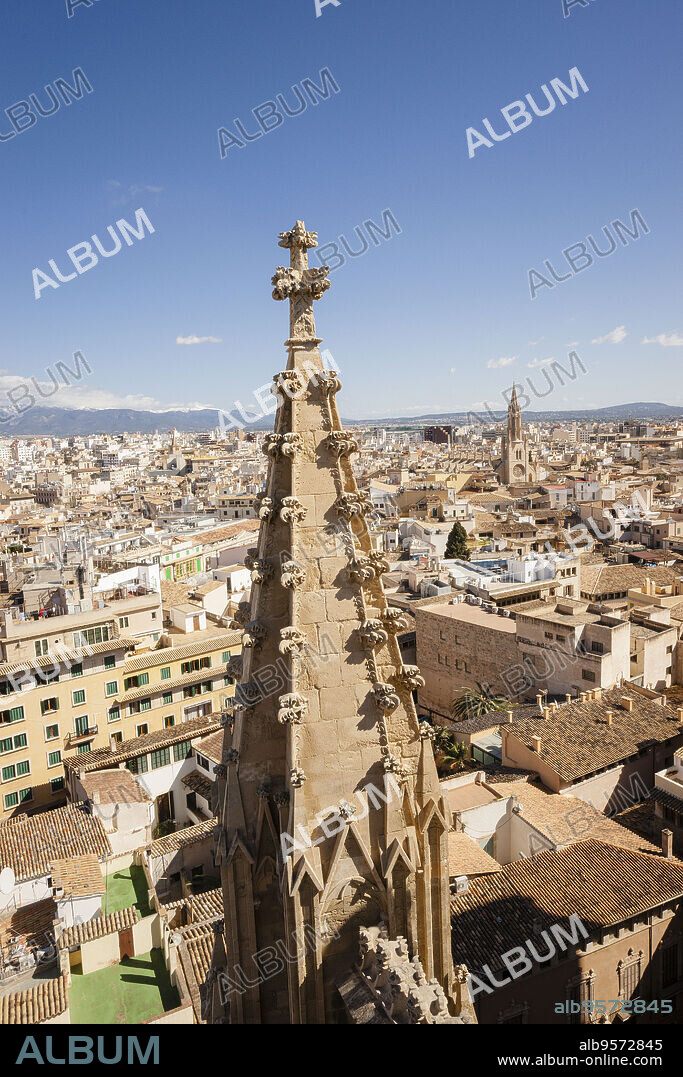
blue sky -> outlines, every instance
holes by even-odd
[[[543,408],[595,407],[644,399],[683,403],[679,374],[683,340],[680,294],[680,2],[661,0],[592,0],[563,19],[562,0],[486,1],[452,4],[424,0],[345,0],[316,16],[315,0],[98,0],[67,15],[67,0],[42,0],[39,8],[8,0],[3,9],[4,37],[0,134],[13,131],[3,110],[34,93],[47,105],[45,86],[81,67],[94,91],[0,144],[4,224],[1,248],[5,309],[1,388],[18,376],[45,380],[45,369],[81,350],[94,373],[48,403],[81,406],[253,405],[252,393],[284,365],[288,310],[271,299],[270,276],[287,254],[276,246],[277,234],[302,217],[325,245],[343,234],[358,248],[353,229],[389,209],[402,230],[333,272],[331,289],[315,307],[319,332],[343,374],[342,413],[355,418],[462,409],[487,400],[494,407],[511,381],[537,377],[544,359],[562,360],[573,345],[588,371],[544,399]],[[95,234],[108,242],[107,226],[143,207],[156,231],[71,281],[34,297],[32,271],[53,259],[65,275],[68,249]],[[601,228],[637,208],[651,231],[530,301],[528,273],[549,259],[559,274],[569,272],[561,251],[592,233],[606,247]],[[259,130],[251,110],[280,93],[294,106],[292,87],[328,68],[340,90],[221,160],[216,130],[239,119],[250,133]],[[542,85],[567,76],[577,66],[589,91],[469,159],[466,128],[505,130],[500,109],[530,92],[542,104]],[[177,337],[215,337],[220,343],[176,344]]]

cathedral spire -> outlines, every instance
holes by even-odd
[[[300,221],[280,236],[279,245],[290,250],[290,267],[278,267],[273,278],[273,298],[291,303],[287,369],[275,375],[274,392],[278,401],[274,430],[262,445],[269,461],[266,488],[260,502],[258,547],[248,557],[253,582],[249,612],[245,614],[243,670],[233,737],[227,731],[219,789],[220,819],[218,850],[225,902],[227,1003],[231,1022],[331,1022],[342,1013],[337,983],[357,963],[360,928],[384,925],[391,937],[402,936],[427,973],[451,991],[447,818],[436,775],[431,741],[420,736],[412,694],[423,682],[416,667],[403,665],[396,635],[407,627],[400,610],[388,606],[381,581],[388,564],[374,549],[366,521],[373,509],[366,495],[359,493],[350,461],[358,446],[351,432],[342,429],[335,400],[340,384],[336,372],[322,368],[312,306],[330,286],[327,267],[309,268],[307,254],[318,238]],[[288,953],[264,978],[258,954]],[[244,979],[243,989],[229,988]]]

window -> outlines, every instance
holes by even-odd
[[[23,706],[19,706],[0,712],[0,723],[10,723],[18,721],[23,721],[25,716]]]
[[[109,632],[109,626],[105,625],[79,631],[74,631],[73,638],[75,647],[80,647],[108,641],[110,637]]]
[[[191,755],[192,749],[190,741],[186,741],[173,745],[173,755],[174,761],[181,761]]]
[[[576,1002],[580,1005],[585,1002],[589,1002],[593,1000],[593,978],[589,976],[585,978],[578,977],[568,983],[567,990],[567,1001]],[[577,1024],[588,1023],[590,1020],[590,1015],[586,1013],[576,1012],[568,1016],[568,1022],[571,1024]]]
[[[110,670],[116,667],[116,655],[107,655],[104,659],[104,670]]]
[[[85,754],[90,752],[91,748],[89,743],[84,743],[86,744],[81,744],[77,746],[77,754]]]
[[[140,711],[146,711],[151,709],[151,699],[145,699],[140,701]]]
[[[45,740],[48,741],[58,739],[59,735],[59,727],[57,724],[45,726]]]
[[[641,966],[642,952],[636,955],[632,949],[629,951],[626,959],[619,962],[617,969],[619,976],[619,994],[622,999],[631,999],[637,995],[640,984],[641,976]]]
[[[45,685],[56,683],[59,681],[60,674],[59,669],[47,671],[37,671],[37,676],[42,679]]]
[[[59,700],[55,697],[51,697],[40,701],[41,715],[56,712],[59,708]]]
[[[589,682],[596,682],[596,675],[594,671],[588,670],[582,670],[582,679]]]
[[[546,631],[544,634],[546,639],[553,639],[553,633],[551,632]]]
[[[24,776],[30,773],[30,764],[29,760],[25,760],[12,764],[8,765],[2,768],[1,772],[2,782],[12,781],[17,777]]]
[[[161,667],[161,678],[162,680],[166,679],[170,679],[171,675],[171,671],[170,667]]]
[[[196,759],[197,765],[204,769],[208,771],[210,769],[208,760],[204,757],[197,753],[196,754]]]
[[[129,620],[128,616],[118,617],[119,628],[129,628]]]
[[[141,736],[147,734],[149,731],[149,727],[147,723],[142,723],[136,726],[136,736]]]
[[[114,722],[120,720],[120,707],[111,707],[108,712],[108,722]]]
[[[223,683],[225,687],[233,685],[235,683],[234,678],[226,674],[223,679]]]
[[[72,692],[72,705],[76,706],[84,704],[86,700],[86,694],[85,690],[77,690]]]
[[[78,663],[71,666],[71,675],[73,678],[83,676],[83,663]]]
[[[146,754],[131,759],[126,762],[126,767],[131,773],[136,774],[147,773],[149,764],[148,757]]]
[[[85,715],[74,718],[74,728],[76,736],[83,736],[88,734],[91,729],[87,715]]]
[[[50,780],[50,787],[51,793],[55,793],[60,791],[64,789],[64,778],[60,776]]]
[[[124,688],[127,690],[136,688],[147,685],[149,682],[149,672],[145,672],[138,675],[128,677],[124,679]]]
[[[28,743],[27,735],[24,733],[0,740],[0,752],[4,754],[8,752],[27,747]]]
[[[19,799],[20,803],[29,802],[33,800],[33,791],[32,787],[28,787],[19,791]]]
[[[48,639],[37,640],[34,644],[36,657],[42,657],[48,653]]]
[[[173,700],[173,692],[165,692],[162,697],[162,701],[163,705],[168,705],[172,704]]]
[[[229,662],[231,655],[229,650],[222,652],[222,662],[223,664],[227,664]]]
[[[170,749],[167,747],[156,750],[151,753],[151,767],[153,770],[168,765],[170,762]]]
[[[181,673],[186,674],[200,670],[211,666],[211,657],[204,657],[181,663]]]
[[[175,715],[170,715],[163,718],[163,724],[164,728],[169,728],[175,725]]]
[[[9,794],[5,795],[4,800],[4,806],[6,810],[17,806],[18,802],[18,792],[14,792]]]
[[[59,750],[48,753],[47,758],[48,767],[50,768],[61,764],[62,759],[61,754],[61,750]]]
[[[662,955],[662,983],[663,987],[673,986],[678,980],[678,943],[676,942],[663,948]]]
[[[118,693],[118,681],[114,680],[106,683],[105,686],[105,694],[107,697],[115,695]]]
[[[601,642],[591,641],[591,650],[593,653],[602,654],[604,653],[604,646]]]
[[[123,739],[123,735],[121,731],[117,731],[111,734],[111,739],[112,745],[116,746],[121,744]]]

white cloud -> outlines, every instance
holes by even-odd
[[[68,374],[53,372],[50,380],[26,378],[11,374],[0,374],[0,409],[9,411],[14,414],[21,414],[34,405],[70,409],[124,409],[157,411],[170,410],[193,410],[216,406],[198,403],[164,403],[153,397],[140,394],[118,394],[86,384],[65,384],[64,379],[73,376],[69,368]],[[12,390],[12,396],[7,395]]]
[[[221,343],[223,338],[218,338],[211,336],[205,336],[201,337],[194,335],[184,337],[178,336],[176,339],[176,344],[181,345],[193,345],[205,343]]]
[[[122,206],[133,201],[138,199],[140,195],[149,194],[157,194],[164,191],[165,187],[146,184],[135,184],[124,187],[119,180],[109,180],[106,185],[108,193],[112,196],[112,204],[116,206]]]
[[[535,358],[526,365],[530,368],[538,368],[546,366],[553,362],[554,362],[554,356],[553,356],[542,359]]]
[[[662,333],[652,338],[644,338],[642,342],[644,344],[656,343],[664,347],[679,347],[683,346],[683,335],[677,332],[673,332],[668,334]]]
[[[606,343],[617,344],[621,342],[627,337],[627,332],[624,325],[618,327],[601,337],[596,338],[591,341],[592,344],[599,344]]]
[[[528,344],[533,347],[536,346],[546,338],[542,337],[537,340],[533,341],[529,341]]]
[[[487,363],[487,368],[492,369],[497,369],[509,366],[517,360],[519,356],[511,356],[509,357],[502,357],[498,359],[490,359]]]
[[[567,348],[574,348],[578,347],[580,342],[579,341],[575,341],[566,345]]]

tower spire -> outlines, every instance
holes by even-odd
[[[330,286],[327,267],[309,268],[307,252],[318,240],[299,220],[278,242],[290,251],[290,266],[276,268],[273,298],[291,302],[287,369],[275,375],[274,391],[278,401],[274,430],[262,445],[269,461],[266,489],[260,501],[258,546],[248,558],[253,584],[244,632],[244,661],[232,738],[226,730],[219,788],[220,817],[218,851],[225,901],[226,956],[225,993],[231,1022],[330,1022],[342,1012],[337,983],[357,962],[360,928],[384,925],[392,937],[402,936],[428,976],[437,978],[449,993],[452,987],[447,837],[449,814],[436,776],[431,742],[420,735],[412,694],[423,682],[416,667],[403,665],[396,637],[406,626],[399,610],[388,606],[381,579],[389,564],[373,548],[366,520],[373,506],[358,490],[349,457],[358,449],[352,433],[341,428],[335,397],[341,386],[336,372],[322,368],[312,306]],[[258,956],[265,952],[290,955],[264,978]]]

